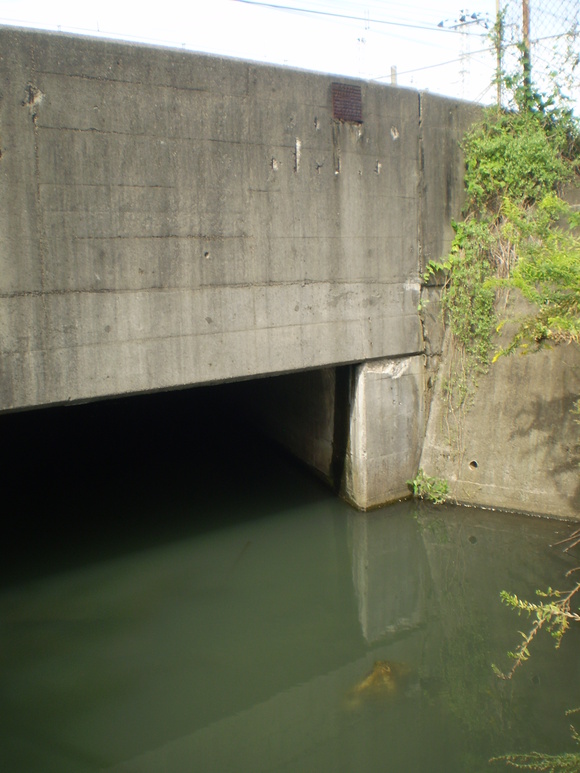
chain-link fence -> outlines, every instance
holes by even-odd
[[[577,102],[579,95],[580,28],[579,24],[580,0],[501,0],[500,6],[504,14],[504,53],[503,70],[511,73],[517,68],[520,54],[517,46],[527,40],[529,44],[532,82],[544,93],[551,93],[555,84],[568,96]]]

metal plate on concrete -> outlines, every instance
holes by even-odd
[[[332,92],[333,118],[339,120],[357,123],[362,123],[362,94],[360,86],[337,83],[332,83]]]

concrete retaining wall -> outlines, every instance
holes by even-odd
[[[562,346],[525,356],[515,355],[499,359],[480,380],[470,409],[461,415],[449,411],[443,388],[444,379],[439,377],[420,464],[428,475],[444,478],[450,483],[450,495],[461,503],[580,520],[580,453],[577,418],[571,411],[580,393],[580,348],[576,346]]]

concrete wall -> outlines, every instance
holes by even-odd
[[[361,81],[363,124],[349,124],[332,119],[332,77],[182,52],[50,34],[0,29],[0,144],[0,312],[3,332],[0,410],[183,386],[421,352],[424,346],[417,311],[421,257],[438,255],[449,239],[448,219],[461,195],[461,166],[456,142],[474,112],[468,105]]]
[[[470,409],[460,414],[449,410],[443,388],[445,378],[439,377],[431,410],[420,464],[428,475],[444,478],[450,483],[450,496],[462,503],[580,520],[580,453],[577,418],[571,411],[580,393],[580,347],[569,345],[524,356],[517,355],[499,359],[480,380]],[[444,360],[448,364],[451,360],[450,352]]]
[[[363,124],[342,123],[332,118],[332,77],[182,52],[57,35],[3,29],[1,35],[0,281],[2,328],[1,410],[203,383],[421,352],[423,347],[418,314],[421,233],[428,231],[434,244],[444,239],[444,217],[450,193],[446,172],[428,195],[429,206],[421,200],[425,151],[420,145],[426,122],[459,109],[456,103],[429,98],[427,112],[417,93],[361,81]],[[458,163],[454,138],[433,149],[432,164]],[[420,223],[427,211],[432,222]]]
[[[446,256],[449,251],[454,234],[451,224],[452,220],[460,217],[464,200],[463,180],[465,169],[458,143],[473,123],[481,118],[481,108],[476,105],[447,101],[425,95],[421,103],[421,172],[422,190],[420,199],[421,211],[421,233],[420,242],[422,271],[431,260],[438,261]],[[432,277],[421,289],[421,308],[425,361],[425,400],[427,413],[432,399],[433,389],[443,353],[444,329],[440,305],[442,276]]]

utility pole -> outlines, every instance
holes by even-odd
[[[501,15],[500,0],[496,0],[496,28],[495,32],[496,42],[496,49],[497,63],[496,67],[497,91],[497,102],[498,108],[501,108],[502,82],[502,58],[503,32],[503,19]]]
[[[438,23],[438,27],[453,29],[461,32],[461,43],[460,66],[459,74],[461,79],[462,89],[462,96],[466,96],[466,81],[470,74],[470,37],[468,33],[468,27],[475,25],[482,25],[487,29],[489,28],[488,15],[477,12],[471,13],[466,10],[461,10],[459,18],[454,20],[451,24],[449,20],[444,20]],[[500,0],[496,0],[497,5]]]
[[[530,41],[530,17],[529,0],[522,0],[522,22],[523,44],[523,66],[524,88],[524,105],[529,108],[531,104],[532,87],[531,70]]]

